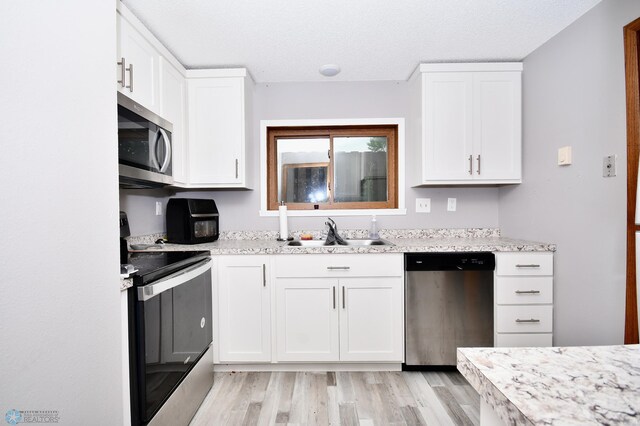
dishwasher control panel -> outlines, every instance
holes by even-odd
[[[409,253],[405,254],[405,271],[432,271],[465,270],[489,270],[493,271],[495,268],[495,257],[493,253],[489,252],[436,252],[432,253]]]

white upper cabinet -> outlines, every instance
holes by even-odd
[[[186,131],[186,80],[182,73],[169,63],[165,58],[161,58],[160,63],[160,115],[169,121],[173,124],[172,141],[172,170],[174,182],[183,184],[187,182],[187,160]]]
[[[231,188],[247,188],[246,150],[247,126],[249,122],[248,111],[252,82],[246,70],[242,69],[228,70],[199,70],[187,71],[188,103],[188,124],[189,144],[188,167],[189,174],[188,187]]]
[[[131,21],[138,21],[129,11],[119,7],[116,20],[117,24],[117,70],[118,90],[143,106],[155,112],[159,112],[159,86],[158,81],[160,54],[154,47],[134,26]]]
[[[417,166],[421,171],[417,185],[467,184],[505,184],[521,182],[521,76],[522,64],[518,63],[478,64],[422,64],[412,78],[414,96],[419,97],[419,102],[413,102],[418,111],[413,114],[415,121],[413,138],[422,142],[421,162]]]

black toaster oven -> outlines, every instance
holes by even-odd
[[[169,243],[187,244],[193,244],[209,242],[217,240],[219,236],[219,214],[214,199],[171,198],[168,202],[166,212],[167,239]]]

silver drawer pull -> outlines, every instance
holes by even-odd
[[[350,267],[348,266],[329,266],[328,265],[327,270],[350,270]]]
[[[538,268],[542,265],[536,264],[516,264],[515,266],[518,268]]]
[[[520,290],[516,290],[515,293],[518,294],[540,294],[540,291],[538,290],[530,290],[524,291]]]
[[[520,319],[516,319],[515,322],[518,323],[539,323],[540,321],[539,319],[535,319],[531,318],[532,319],[523,319],[525,320]]]

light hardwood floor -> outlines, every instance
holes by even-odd
[[[235,373],[216,373],[214,386],[191,422],[191,426],[210,425],[371,425],[478,425],[480,397],[458,372],[245,372]]]

